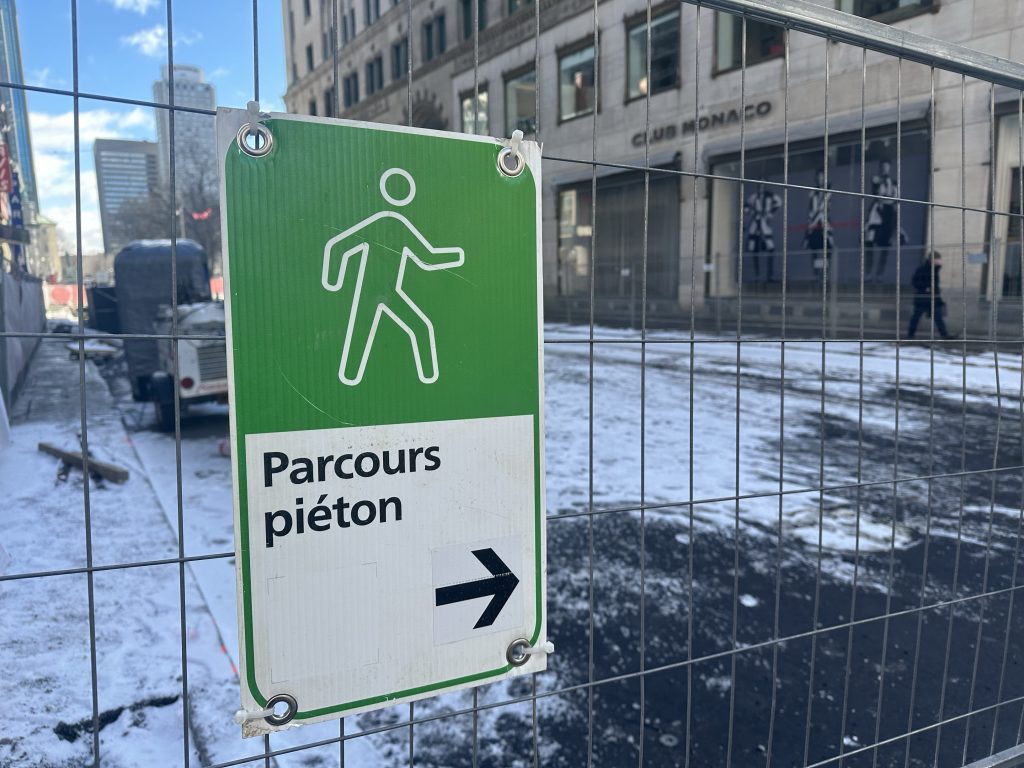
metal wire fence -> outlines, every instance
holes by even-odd
[[[522,683],[490,686],[317,727],[211,750],[211,690],[198,683],[190,630],[198,566],[235,557],[233,551],[185,546],[195,500],[182,456],[190,451],[177,388],[174,395],[170,514],[176,551],[110,562],[96,557],[96,493],[87,480],[81,487],[84,563],[2,574],[2,584],[72,578],[85,583],[91,709],[84,727],[93,764],[126,764],[103,745],[105,679],[98,656],[105,630],[96,602],[108,574],[149,570],[177,583],[177,614],[161,618],[177,630],[181,754],[159,756],[160,765],[369,765],[360,744],[371,744],[374,764],[438,766],[884,766],[1017,765],[1024,727],[1019,562],[1024,503],[1024,311],[1007,300],[1016,320],[968,284],[969,219],[1019,220],[1021,214],[996,205],[996,173],[978,184],[967,159],[984,152],[995,169],[1001,117],[1017,117],[1012,133],[1018,168],[1024,155],[1024,66],[799,0],[686,0],[679,6],[694,46],[680,58],[693,83],[683,120],[703,114],[707,46],[717,13],[733,15],[739,27],[738,103],[748,101],[748,38],[755,23],[781,27],[782,172],[770,178],[751,168],[745,110],[728,172],[710,164],[699,122],[677,168],[652,163],[652,93],[644,93],[643,163],[625,163],[601,151],[602,112],[591,110],[588,151],[545,157],[546,173],[579,166],[590,171],[589,252],[597,255],[603,232],[599,180],[608,170],[638,171],[644,180],[638,240],[623,246],[640,253],[633,329],[608,328],[599,323],[596,266],[587,273],[583,317],[547,328],[549,447],[566,450],[549,480],[549,627],[558,650],[549,670]],[[824,193],[824,205],[851,205],[865,221],[877,197],[866,169],[871,112],[885,60],[893,98],[895,190],[904,190],[904,80],[928,97],[928,112],[912,117],[932,146],[926,195],[889,194],[899,232],[903,218],[923,212],[929,243],[942,243],[956,271],[947,281],[952,336],[913,345],[903,330],[909,312],[941,317],[941,296],[909,289],[900,237],[894,243],[896,279],[879,304],[864,266],[872,248],[861,228],[859,246],[840,255],[854,276],[839,289],[828,237],[820,247],[820,269],[789,294],[794,258],[785,236],[776,257],[782,275],[765,314],[766,291],[744,279],[749,260],[712,252],[712,236],[700,222],[711,196],[742,209],[753,186],[778,194],[783,233],[810,193]],[[67,89],[0,82],[0,87],[67,97],[73,107],[74,183],[78,211],[77,290],[83,296],[81,104],[113,102],[166,113],[172,135],[178,115],[213,111],[175,104],[175,4],[166,2],[168,103],[83,89],[79,76],[80,1],[70,0],[71,84]],[[651,178],[678,178],[684,214],[678,318],[655,329],[647,316]],[[88,396],[88,340],[217,341],[220,337],[182,331],[173,313],[166,333],[88,334],[83,318],[78,323],[78,425],[88,477],[90,436],[96,430]],[[813,185],[790,178],[791,144],[808,118],[808,91],[818,98],[823,180]],[[857,115],[854,187],[831,188],[829,150],[836,102]],[[411,125],[417,76],[414,15],[421,4],[403,0],[407,51],[405,99]],[[260,22],[278,8],[237,3],[251,17],[253,100],[260,101]],[[536,138],[542,142],[559,120],[549,109],[549,81],[536,77]],[[602,66],[602,5],[590,9],[596,93],[615,63]],[[554,54],[541,32],[550,4],[534,2],[534,66],[539,74]],[[472,3],[472,95],[478,106],[482,91],[479,5]],[[722,239],[740,251],[750,222],[738,213]],[[722,274],[734,262],[729,291],[710,300],[708,275]],[[181,223],[173,204],[162,209],[166,234],[176,243]],[[652,70],[652,3],[646,1],[646,73]],[[168,200],[177,200],[175,143],[170,143]],[[171,304],[178,304],[178,258],[171,250]],[[333,98],[337,100],[342,53],[333,47]],[[3,337],[44,339],[47,334],[4,331]],[[329,0],[334,31],[344,8]],[[985,277],[992,288],[1002,279],[993,267]],[[800,119],[790,121],[798,91]],[[838,323],[840,298],[849,316]]]

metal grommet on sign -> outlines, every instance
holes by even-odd
[[[520,145],[523,139],[523,132],[517,129],[513,132],[509,142],[509,146],[501,150],[498,155],[497,162],[498,169],[505,175],[511,177],[515,177],[521,174],[525,166],[525,161],[520,151]]]
[[[506,652],[506,659],[508,663],[514,666],[522,666],[529,660],[531,645],[527,639],[522,638],[512,641]]]
[[[510,148],[504,148],[499,152],[497,163],[498,169],[505,175],[511,177],[515,177],[521,174],[525,166],[525,162],[521,154],[517,152],[514,153]]]
[[[244,123],[236,134],[236,143],[243,152],[251,156],[258,157],[267,156],[273,147],[273,136],[267,127],[260,123]]]
[[[275,714],[268,714],[264,718],[268,724],[277,726],[284,725],[291,721],[297,712],[297,701],[293,696],[286,694],[278,694],[271,698],[267,703],[267,709],[273,710]],[[288,709],[281,715],[276,714],[278,705],[284,703]]]

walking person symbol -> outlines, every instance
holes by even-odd
[[[355,283],[338,373],[341,383],[352,386],[358,385],[363,378],[382,316],[387,315],[408,335],[419,380],[425,384],[437,381],[439,374],[434,328],[429,318],[403,289],[403,282],[409,262],[428,272],[458,267],[464,263],[464,251],[458,247],[436,247],[430,244],[420,231],[400,212],[382,209],[327,241],[324,250],[322,284],[327,291],[337,292],[342,288],[347,272],[355,271]],[[410,203],[416,194],[415,182],[408,172],[400,168],[391,168],[381,175],[379,189],[385,200],[393,206],[402,207]],[[404,198],[388,193],[388,181],[397,175],[409,186]],[[341,256],[336,275],[332,271],[332,255],[339,252]]]

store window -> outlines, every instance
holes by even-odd
[[[559,116],[562,121],[593,113],[596,103],[594,45],[590,44],[559,56]]]
[[[472,91],[464,93],[460,96],[461,108],[462,132],[471,134],[489,135],[488,102],[488,92],[485,85],[481,85],[478,90],[478,96],[475,100]],[[474,101],[477,106],[474,110]]]
[[[719,12],[716,15],[716,39],[715,64],[716,72],[722,72],[741,67],[744,63],[743,52],[743,25],[741,17]],[[784,31],[782,27],[767,23],[748,20],[746,26],[746,55],[745,64],[749,66],[784,55]]]
[[[461,0],[462,30],[462,39],[470,39],[473,34],[473,7],[472,0]],[[478,28],[481,31],[485,29],[487,25],[487,5],[486,0],[477,0]]]
[[[644,173],[623,173],[598,180],[596,217],[600,228],[595,247],[592,226],[594,215],[591,180],[558,189],[557,293],[564,296],[589,295],[592,270],[595,295],[605,298],[623,298],[639,302],[644,286],[644,200]],[[677,298],[679,259],[679,184],[675,174],[651,172],[649,176],[647,217],[646,286],[648,298],[673,299]]]
[[[1022,297],[1022,276],[1021,261],[1022,241],[1021,202],[1021,172],[1018,165],[1011,170],[1009,217],[1005,217],[1007,226],[1003,278],[1003,296],[1010,297]]]
[[[862,145],[860,133],[829,137],[827,154],[823,140],[805,142],[784,156],[781,146],[748,153],[741,173],[739,156],[710,162],[713,177],[746,176],[743,184],[715,177],[711,186],[710,221],[712,263],[708,271],[712,294],[730,295],[741,281],[758,289],[780,291],[784,258],[788,290],[820,294],[823,278],[843,290],[858,293],[862,274],[866,290],[875,293],[895,293],[898,275],[905,285],[924,257],[929,209],[927,204],[897,203],[895,198],[928,201],[930,148],[927,129],[906,126],[898,142],[895,125],[868,130],[866,143]]]
[[[938,7],[938,0],[839,0],[838,6],[841,11],[859,16],[871,18],[882,21],[894,21],[934,9]]]
[[[521,130],[525,136],[533,136],[536,132],[536,72],[532,68],[527,71],[509,77],[505,82],[505,100],[506,134],[511,135],[514,130]]]
[[[652,17],[650,28],[651,51],[650,60],[651,73],[648,79],[647,68],[648,64],[646,15],[639,21],[630,26],[627,31],[628,50],[627,61],[627,98],[635,98],[646,95],[649,87],[652,94],[678,87],[680,83],[680,13],[677,7],[669,11]]]

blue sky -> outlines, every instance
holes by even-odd
[[[175,62],[203,67],[207,80],[215,85],[219,106],[244,106],[253,96],[252,0],[78,0],[79,91],[129,99],[152,100],[152,83],[160,77],[160,67],[167,62],[167,1],[172,2]],[[63,242],[73,247],[75,239],[74,152],[72,98],[31,92],[28,96],[35,165],[42,213],[58,222]],[[70,90],[73,84],[71,14],[71,0],[17,0],[25,83]],[[99,136],[156,140],[155,110],[105,101],[80,100],[83,247],[86,252],[102,250],[91,142]],[[263,109],[282,110],[285,76],[281,8],[279,0],[258,0],[260,98]]]

